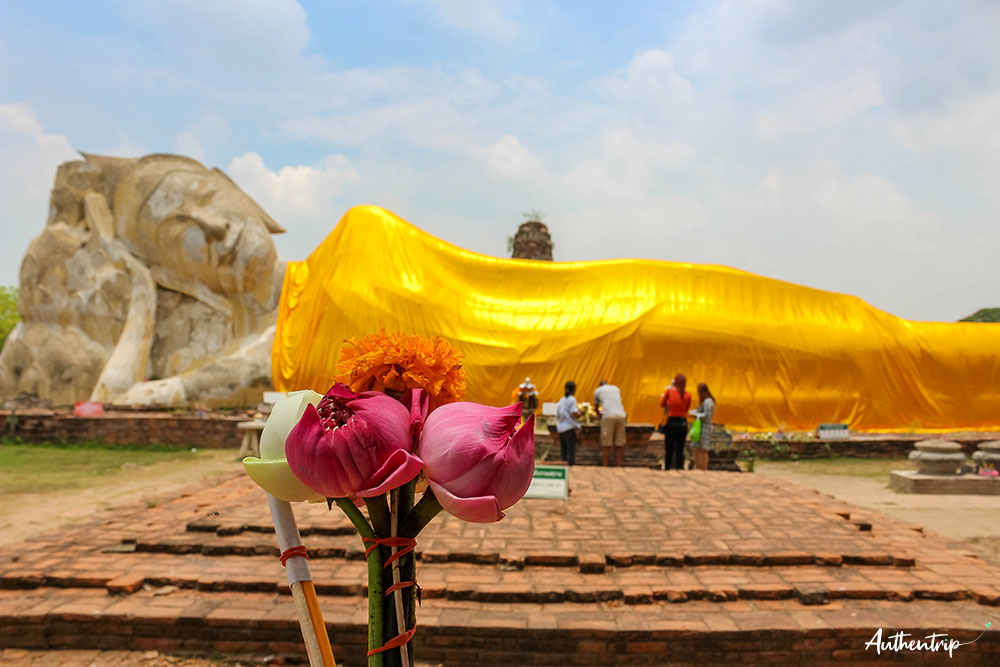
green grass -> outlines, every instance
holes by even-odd
[[[127,474],[132,471],[167,462],[179,463],[193,461],[207,455],[202,451],[192,452],[190,448],[159,446],[135,446],[88,442],[71,444],[51,443],[29,444],[16,443],[8,439],[0,439],[0,495],[27,493],[43,493],[48,491],[78,489],[92,486],[101,479],[119,473]]]
[[[835,475],[879,479],[887,479],[891,470],[909,470],[917,468],[909,459],[871,459],[835,457],[821,459],[812,459],[793,461],[781,461],[757,459],[755,463],[755,469],[761,471],[772,470],[794,472],[800,474]]]

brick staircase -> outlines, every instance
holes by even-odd
[[[923,636],[935,631],[969,642],[1000,612],[1000,569],[903,523],[867,513],[805,488],[748,475],[632,469],[573,468],[569,501],[525,500],[510,510],[503,522],[487,526],[439,516],[419,537],[417,578],[423,592],[415,648],[418,659],[432,664],[533,665],[589,665],[761,663],[850,664],[887,659],[863,648],[878,628]],[[303,656],[297,627],[263,494],[240,474],[145,506],[108,511],[73,529],[0,550],[0,648],[136,649],[209,654]],[[365,566],[360,542],[343,514],[318,503],[295,508],[340,665],[360,664],[365,648]],[[906,653],[909,663],[998,664],[1000,643],[992,631],[973,644],[958,648],[951,661],[939,654]]]

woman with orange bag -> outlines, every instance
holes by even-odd
[[[665,469],[683,469],[684,459],[684,447],[688,429],[687,416],[691,403],[691,394],[685,391],[686,385],[686,377],[682,374],[678,373],[675,377],[672,385],[668,387],[661,399],[660,405],[664,408],[666,419],[664,431],[665,443]]]

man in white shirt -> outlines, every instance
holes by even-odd
[[[575,396],[576,384],[572,380],[565,383],[565,395],[557,404],[556,412],[557,420],[557,430],[559,434],[562,460],[571,466],[575,464],[575,453],[577,438],[577,434],[581,427],[577,420],[579,416],[579,410]]]
[[[602,464],[608,467],[610,450],[614,447],[616,458],[616,462],[619,467],[623,465],[624,446],[626,441],[626,414],[621,399],[620,391],[618,387],[601,380],[599,386],[594,393],[594,406],[601,418],[601,426]]]

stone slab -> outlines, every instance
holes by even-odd
[[[903,493],[936,494],[961,495],[965,494],[974,495],[1000,495],[1000,478],[994,477],[983,477],[971,474],[957,475],[928,475],[913,471],[892,471],[890,475],[890,488]]]

